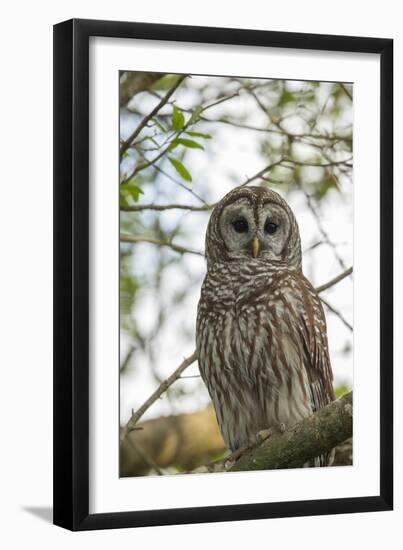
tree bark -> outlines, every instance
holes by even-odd
[[[232,471],[244,471],[268,469],[278,469],[302,467],[307,461],[326,452],[342,443],[352,436],[352,391],[312,415],[306,418],[283,434],[271,436],[265,443],[244,453],[230,469]]]

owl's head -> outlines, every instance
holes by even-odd
[[[297,270],[301,271],[301,245],[298,224],[292,211],[284,199],[277,193],[270,189],[263,187],[245,187],[237,187],[227,194],[215,207],[211,215],[206,235],[206,254],[209,267],[217,261],[230,261],[239,260],[246,261],[257,258],[268,263],[272,261],[282,261],[288,266]]]

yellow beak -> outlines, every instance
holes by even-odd
[[[256,237],[255,237],[252,242],[252,252],[253,258],[257,258],[259,254],[261,245],[259,239]]]

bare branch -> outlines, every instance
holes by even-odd
[[[319,230],[325,242],[332,248],[334,255],[342,269],[346,269],[346,266],[343,260],[338,253],[337,249],[335,245],[331,240],[323,225],[318,213],[313,204],[310,195],[301,187],[303,192],[306,199],[307,205],[316,221]]]
[[[347,159],[338,161],[330,161],[326,163],[318,163],[307,161],[299,161],[292,159],[288,158],[283,160],[283,164],[286,168],[290,168],[284,163],[290,163],[298,166],[321,167],[323,168],[337,166],[346,166],[350,168],[352,167],[351,160],[352,162],[352,156]]]
[[[160,468],[159,467],[144,449],[142,445],[138,442],[138,438],[135,440],[131,439],[130,443],[131,445],[134,449],[140,456],[142,460],[146,463],[148,467],[155,471],[158,475],[164,475]]]
[[[120,234],[120,241],[130,243],[141,243],[141,242],[153,244],[159,246],[169,247],[176,252],[181,254],[188,253],[204,257],[204,255],[202,252],[194,250],[172,243],[168,241],[163,241],[151,238],[136,235],[132,235]]]
[[[326,283],[316,288],[316,292],[320,293],[328,289],[336,284],[348,276],[352,274],[353,271],[353,267],[350,267],[342,273]]]
[[[353,99],[352,95],[348,89],[345,84],[341,83],[340,82],[340,86],[351,101],[353,100]]]
[[[175,204],[159,205],[150,203],[152,204],[139,204],[131,206],[124,206],[119,209],[122,211],[133,212],[137,212],[145,210],[163,211],[167,210],[176,209],[181,209],[191,211],[209,211],[212,207],[211,205],[199,206],[188,205],[182,204]]]
[[[349,136],[337,135],[331,135],[312,133],[304,133],[294,134],[282,129],[268,128],[264,128],[225,119],[211,119],[200,115],[200,120],[212,123],[221,123],[247,130],[286,136],[293,140],[299,140],[304,138],[308,138],[333,142],[344,141],[351,143],[353,139]]]
[[[268,172],[274,168],[282,163],[284,159],[282,157],[277,161],[273,162],[272,164],[268,165],[260,171],[253,176],[249,178],[238,187],[241,187],[245,186],[251,183],[257,179],[261,178]]]
[[[185,369],[197,360],[197,354],[195,350],[189,357],[184,359],[177,369],[165,380],[160,385],[153,393],[143,404],[137,411],[133,413],[129,421],[122,429],[120,435],[120,441],[123,441],[127,435],[131,431],[135,428],[136,424],[150,406],[174,383],[181,375]]]
[[[342,322],[351,332],[353,331],[353,327],[351,325],[344,317],[339,311],[332,306],[325,300],[321,298],[322,303],[335,315],[339,318]]]

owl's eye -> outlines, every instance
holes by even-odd
[[[244,219],[246,218],[241,217],[241,218],[236,219],[232,224],[234,228],[237,233],[244,233],[248,231],[249,225],[248,227],[248,222]]]
[[[267,220],[265,224],[264,229],[265,233],[272,234],[273,234],[277,231],[278,225],[273,222],[271,222]]]

